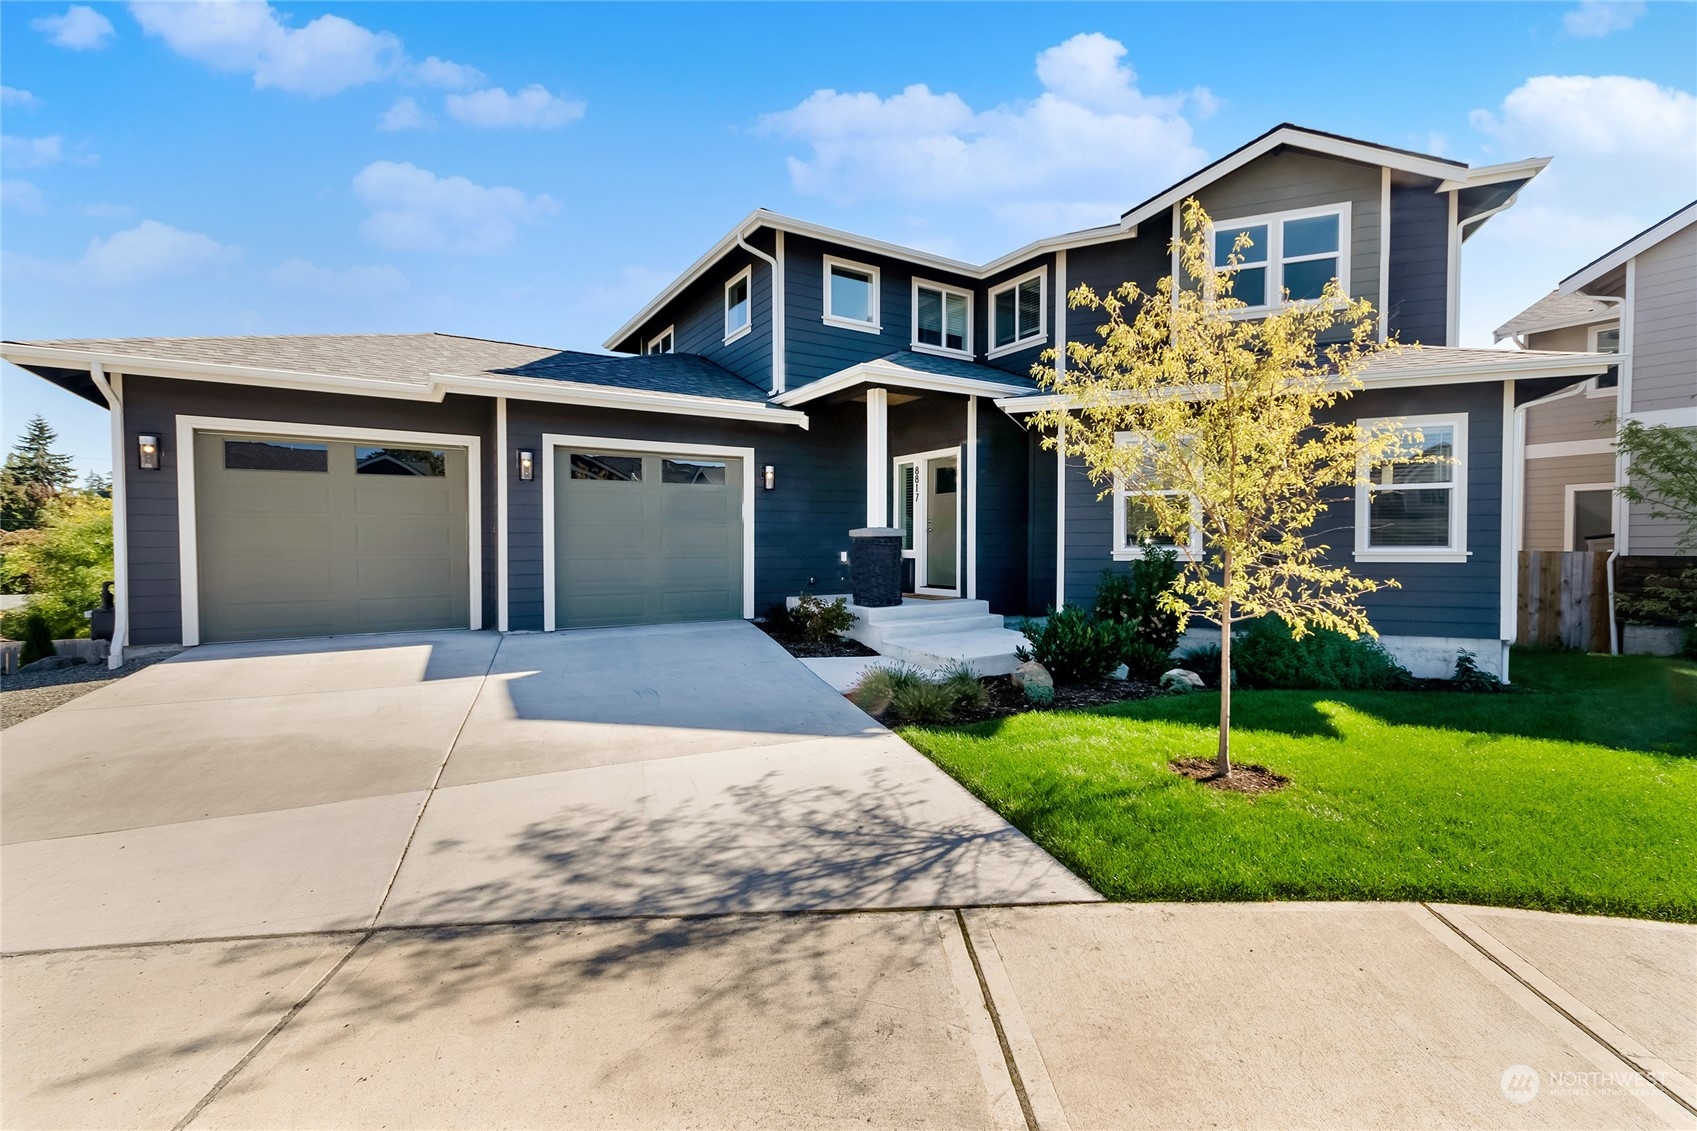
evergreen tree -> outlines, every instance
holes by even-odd
[[[38,525],[44,507],[76,482],[72,457],[53,451],[59,437],[43,417],[38,415],[32,419],[0,470],[0,527],[9,530],[29,529]]]

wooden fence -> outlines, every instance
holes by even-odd
[[[1593,552],[1521,551],[1519,557],[1518,641],[1522,644],[1600,652],[1610,652],[1607,570],[1608,553]]]

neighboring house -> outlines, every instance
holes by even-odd
[[[1616,516],[1614,423],[1618,409],[1619,369],[1613,367],[1607,372],[1523,406],[1523,492],[1517,539],[1518,549],[1545,551],[1612,551]],[[1612,298],[1552,292],[1495,331],[1496,341],[1510,338],[1523,350],[1581,350],[1616,353],[1620,350],[1620,302]]]
[[[1559,392],[1526,409],[1525,514],[1520,545],[1526,549],[1611,549],[1623,556],[1665,556],[1677,553],[1681,529],[1670,520],[1653,518],[1647,504],[1632,504],[1612,492],[1615,485],[1630,481],[1630,465],[1614,448],[1615,420],[1697,428],[1697,202],[1692,203],[1608,252],[1562,281],[1556,291],[1498,330],[1498,338],[1513,335],[1518,345],[1534,349],[1588,349],[1621,352],[1620,363],[1608,375]],[[1585,540],[1585,532],[1606,532],[1613,537]]]
[[[1149,289],[1170,271],[1180,203],[1195,195],[1217,220],[1222,239],[1249,230],[1260,255],[1239,278],[1237,294],[1312,296],[1332,276],[1383,312],[1382,334],[1425,347],[1379,359],[1346,409],[1351,418],[1410,420],[1454,462],[1412,484],[1386,470],[1332,508],[1328,540],[1340,562],[1403,586],[1367,598],[1370,616],[1390,647],[1420,674],[1447,674],[1460,647],[1502,672],[1514,630],[1512,535],[1515,407],[1605,370],[1610,360],[1586,349],[1524,352],[1456,348],[1461,245],[1547,163],[1542,158],[1487,168],[1281,125],[1102,226],[1038,241],[985,264],[970,264],[756,210],[605,342],[613,357],[436,335],[5,342],[0,355],[114,412],[121,643],[152,644],[452,626],[534,630],[749,616],[802,591],[843,592],[851,528],[895,526],[904,532],[914,593],[979,599],[1005,615],[1091,601],[1099,573],[1136,558],[1138,499],[1106,496],[1022,423],[1044,398],[1029,372],[1044,350],[1095,333],[1089,313],[1068,309],[1066,290],[1084,281],[1102,292],[1130,279]]]

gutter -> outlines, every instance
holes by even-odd
[[[108,660],[109,671],[122,667],[124,650],[127,644],[129,603],[127,547],[127,462],[124,458],[125,421],[121,396],[121,376],[116,374],[109,380],[100,362],[92,362],[90,377],[106,401],[109,409],[113,466],[111,479],[115,616]]]
[[[772,307],[771,316],[773,328],[771,338],[772,362],[770,393],[775,396],[786,388],[786,324],[784,314],[784,274],[781,260],[758,249],[747,242],[747,230],[739,229],[736,235],[736,245],[750,254],[764,261],[769,267],[772,292]],[[783,247],[783,233],[779,228],[775,233],[776,245],[775,250],[781,254]]]

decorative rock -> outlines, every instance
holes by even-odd
[[[1186,669],[1175,668],[1167,671],[1161,677],[1159,683],[1163,690],[1182,694],[1203,689],[1205,683],[1200,676]]]
[[[39,671],[43,672],[83,665],[88,662],[85,658],[54,655],[43,658],[22,666],[18,669],[20,673],[24,672]]]
[[[1031,687],[1048,688],[1052,693],[1054,686],[1054,681],[1048,670],[1034,660],[1022,662],[1010,675],[1010,681],[1015,688],[1028,692]]]

